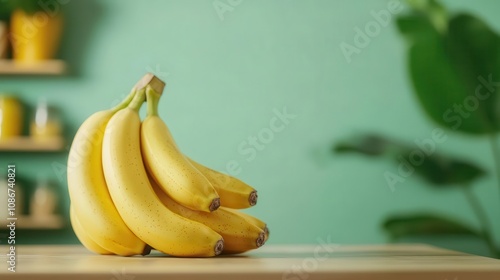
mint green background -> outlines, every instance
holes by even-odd
[[[32,107],[41,96],[60,109],[67,128],[67,137],[71,139],[79,125],[92,113],[109,107],[122,97],[146,71],[155,71],[167,81],[167,87],[160,105],[161,115],[168,124],[183,152],[208,166],[225,172],[228,161],[236,160],[243,170],[237,176],[259,189],[259,204],[248,211],[267,221],[273,233],[268,243],[317,243],[318,238],[341,244],[387,242],[379,226],[385,215],[419,210],[438,211],[477,225],[474,217],[461,193],[453,190],[433,190],[414,175],[392,192],[383,177],[385,171],[397,172],[397,167],[389,162],[354,156],[332,156],[329,152],[333,142],[360,132],[373,131],[410,141],[430,137],[435,126],[422,113],[410,88],[405,65],[405,47],[392,22],[348,63],[339,48],[342,41],[353,44],[354,27],[363,27],[373,19],[369,11],[385,9],[387,1],[347,0],[300,1],[296,0],[262,0],[244,1],[220,20],[210,0],[74,1],[67,3],[67,25],[61,55],[71,66],[71,75],[63,77],[0,77],[0,91],[15,93]],[[40,174],[58,181],[52,165],[64,164],[67,154],[42,154],[0,153],[0,165],[3,173],[7,162],[16,162],[19,176],[33,179]],[[447,142],[438,145],[437,149],[478,163],[491,171],[493,162],[486,139],[460,135],[449,132]],[[249,162],[238,150],[238,146],[249,137],[268,127],[274,110],[285,108],[297,117]],[[485,19],[494,29],[500,30],[499,1],[447,1],[446,5],[453,11],[468,10]],[[496,219],[495,237],[500,243],[499,198],[493,175],[479,181],[474,190],[486,206],[490,219]],[[19,233],[24,243],[77,242],[69,229],[62,231],[31,231]],[[485,253],[483,245],[467,238],[414,239],[478,253]],[[64,197],[63,212],[68,208],[66,182],[60,181],[60,194]]]

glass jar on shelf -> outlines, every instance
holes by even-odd
[[[58,203],[58,198],[56,190],[55,185],[43,178],[39,178],[35,189],[30,200],[29,208],[30,216],[34,219],[43,220],[51,217],[55,215]]]
[[[30,135],[33,139],[38,140],[43,140],[57,138],[61,136],[62,131],[62,127],[59,115],[56,109],[52,107],[47,104],[46,100],[42,99],[38,103],[36,110],[35,115],[30,125]]]
[[[23,108],[21,103],[16,97],[4,94],[0,94],[0,139],[6,139],[20,136],[22,134],[23,122]]]

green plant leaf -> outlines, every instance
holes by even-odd
[[[410,76],[419,103],[430,118],[438,124],[446,128],[472,134],[485,134],[499,131],[498,104],[497,91],[493,92],[488,100],[479,100],[476,93],[477,87],[483,83],[477,78],[482,76],[484,80],[500,78],[500,37],[491,30],[488,26],[472,16],[466,15],[459,15],[452,18],[444,32],[440,30],[433,21],[433,12],[420,9],[411,15],[399,17],[397,23],[400,31],[409,41],[408,61]]]
[[[434,33],[428,31],[433,29],[433,28],[428,20],[422,15],[413,14],[402,17],[397,18],[397,25],[399,32],[407,38],[410,45],[414,44],[416,42],[425,41],[427,36],[434,37],[438,35]]]
[[[385,154],[386,150],[391,143],[386,139],[377,135],[366,135],[368,136],[358,137],[354,138],[349,141],[345,141],[339,143],[333,147],[333,151],[337,153],[344,153],[355,152],[371,156],[375,156]]]
[[[445,7],[435,0],[407,0],[407,2],[412,9],[419,12],[427,15],[430,21],[437,30],[441,32],[445,32],[447,28],[448,23],[447,22],[448,18],[447,13]]]
[[[421,213],[416,214],[398,215],[391,216],[385,219],[382,226],[391,239],[395,240],[402,237],[424,235],[455,235],[459,234],[464,235],[471,235],[481,237],[481,234],[473,228],[467,225],[449,218],[433,214]]]
[[[481,101],[479,97],[485,96],[477,113],[491,126],[493,130],[500,128],[499,101],[498,91],[500,79],[500,37],[487,26],[484,22],[479,19],[467,14],[459,14],[450,21],[448,35],[446,38],[447,53],[454,66],[458,73],[461,80],[469,93],[474,93],[476,99]],[[485,85],[489,79],[493,83],[489,85]],[[475,91],[479,88],[478,96]]]
[[[436,152],[436,143],[431,150],[428,146],[425,151],[417,145],[405,144],[401,142],[376,135],[369,134],[350,138],[352,139],[339,142],[333,146],[333,152],[338,153],[357,153],[368,156],[382,156],[391,159],[399,166],[404,165],[405,170],[411,170],[433,186],[437,186],[441,187],[450,186],[459,187],[457,186],[471,185],[472,182],[485,175],[486,171],[474,164],[461,159],[451,157]]]
[[[472,133],[483,133],[490,132],[487,127],[480,118],[476,114],[472,114],[467,118],[462,118],[454,113],[454,104],[462,104],[469,93],[467,91],[448,58],[445,46],[444,39],[425,17],[414,17],[408,18],[403,18],[398,20],[398,24],[402,32],[410,32],[414,30],[419,32],[412,34],[405,33],[406,36],[411,38],[408,56],[409,72],[414,89],[419,102],[429,117],[441,126],[451,129],[458,129]]]
[[[449,158],[439,154],[434,154],[425,158],[422,164],[415,166],[415,172],[428,182],[438,186],[458,186],[469,185],[478,178],[483,176],[487,173],[482,169],[468,162],[458,159]],[[404,156],[409,159],[409,153]]]

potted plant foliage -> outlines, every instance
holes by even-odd
[[[500,244],[496,243],[492,226],[500,220],[490,220],[487,211],[473,188],[476,181],[487,174],[496,174],[497,186],[489,190],[492,196],[497,196],[500,189],[500,149],[497,136],[500,131],[499,95],[500,67],[500,36],[483,21],[476,16],[466,13],[451,14],[436,0],[406,0],[411,8],[409,13],[398,17],[396,26],[408,45],[407,61],[409,74],[416,100],[429,120],[437,126],[433,133],[434,141],[438,142],[446,135],[468,134],[472,136],[488,138],[494,165],[484,168],[475,163],[441,153],[432,142],[408,143],[375,134],[359,135],[353,138],[335,144],[333,150],[337,153],[358,153],[373,157],[387,157],[399,164],[399,174],[386,172],[384,176],[390,188],[412,174],[421,178],[431,187],[451,190],[463,193],[465,200],[478,221],[479,227],[439,213],[429,213],[425,209],[412,213],[401,213],[390,215],[382,224],[383,228],[393,240],[408,236],[440,235],[445,236],[468,235],[483,241],[488,248],[490,256],[500,258]]]

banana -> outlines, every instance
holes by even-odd
[[[88,250],[97,254],[105,255],[109,255],[113,254],[113,253],[103,248],[93,241],[79,222],[74,209],[73,206],[70,206],[70,221],[75,234],[84,247],[86,247]]]
[[[189,158],[188,159],[191,164],[199,170],[209,181],[220,196],[220,205],[226,207],[237,209],[241,209],[250,207],[256,205],[258,196],[255,189],[236,178],[211,169]]]
[[[266,243],[270,235],[270,231],[266,223],[256,217],[251,215],[234,209],[223,207],[222,207],[218,210],[224,210],[232,213],[241,217],[245,219],[249,222],[253,224],[264,231],[265,233],[265,241]]]
[[[171,198],[150,178],[150,181],[157,196],[164,205],[173,212],[188,219],[201,223],[211,228],[222,236],[224,240],[224,253],[240,253],[258,248],[264,244],[265,238],[265,234],[263,230],[244,218],[224,209],[220,208],[216,211],[210,213],[192,210],[177,203]]]
[[[219,196],[211,184],[184,156],[178,149],[176,144],[167,126],[158,115],[157,108],[161,92],[157,93],[150,91],[147,97],[148,111],[146,119],[143,122],[141,128],[141,146],[143,158],[148,171],[154,179],[167,194],[179,203],[191,209],[208,212],[216,210],[220,205],[220,200]]]
[[[121,218],[112,201],[108,191],[102,168],[101,161],[102,142],[106,125],[115,112],[127,105],[134,96],[134,90],[121,104],[112,109],[98,112],[90,116],[81,126],[77,132],[69,152],[67,173],[68,187],[73,210],[78,213],[78,220],[81,225],[98,245],[108,251],[118,255],[127,256],[139,254],[147,254],[149,250],[147,245],[131,232]]]
[[[128,107],[117,112],[111,119],[107,125],[103,143],[103,153],[102,164],[109,191],[119,213],[127,225],[137,236],[157,250],[173,256],[187,256],[206,257],[220,254],[224,246],[224,241],[220,235],[208,227],[202,224],[177,215],[164,206],[155,193],[149,181],[141,154],[141,140],[140,136],[141,124],[138,112],[145,99],[145,91],[140,89]],[[152,102],[152,96],[163,90],[164,83],[155,77],[156,84],[147,85],[148,102]],[[144,137],[151,137],[149,134]]]

